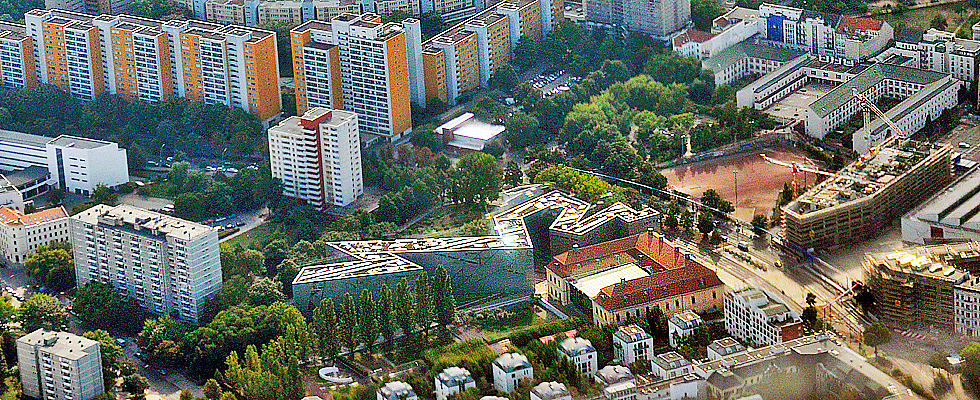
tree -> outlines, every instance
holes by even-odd
[[[433,320],[434,311],[433,306],[432,292],[428,275],[423,271],[416,277],[415,288],[415,305],[414,309],[415,313],[415,321],[416,325],[423,329],[423,332],[427,332]]]
[[[118,202],[118,195],[113,189],[106,186],[100,183],[94,190],[91,196],[91,201],[96,204],[116,205]]]
[[[539,122],[536,118],[521,111],[517,111],[510,118],[505,121],[507,139],[510,144],[517,148],[524,148],[537,142],[541,130]]]
[[[44,294],[34,294],[24,303],[18,311],[18,319],[24,331],[29,333],[42,328],[55,331],[66,331],[68,328],[68,315],[60,302],[52,296]]]
[[[496,199],[502,185],[503,171],[496,159],[488,154],[480,152],[472,152],[462,157],[457,163],[453,171],[453,185],[452,192],[455,200],[462,203],[484,205],[489,201]]]
[[[875,356],[878,357],[878,347],[887,343],[891,340],[891,331],[884,324],[879,322],[866,327],[863,334],[864,343],[875,348]]]
[[[507,93],[512,93],[519,83],[519,79],[515,70],[510,64],[505,64],[493,73],[489,79],[488,84],[490,88],[497,89]]]
[[[679,223],[676,215],[669,214],[664,217],[663,222],[663,226],[669,231],[673,231],[678,228]]]
[[[134,374],[123,377],[122,390],[134,396],[142,395],[149,388],[149,384],[146,378],[138,374]]]
[[[396,284],[396,303],[394,307],[394,311],[395,317],[402,334],[406,336],[410,335],[415,326],[415,306],[412,293],[409,289],[407,279],[403,278]]]
[[[383,284],[379,293],[377,304],[377,323],[379,332],[386,342],[391,343],[394,335],[394,316],[393,314],[394,300],[392,292],[390,288],[387,284]]]
[[[812,293],[808,293],[805,297],[805,303],[806,303],[808,307],[814,307],[816,303],[817,298],[816,295],[811,292]]]
[[[953,368],[947,357],[949,356],[945,353],[941,352],[937,352],[932,354],[929,358],[928,363],[931,367],[942,369],[951,372]]]
[[[78,317],[85,321],[94,323],[100,326],[110,326],[113,319],[118,316],[117,311],[122,302],[116,289],[112,286],[108,284],[99,282],[91,282],[76,291],[73,303],[73,310]]]
[[[518,186],[523,184],[524,175],[519,164],[517,162],[510,160],[507,164],[506,168],[504,171],[504,183],[510,186]]]
[[[203,390],[204,398],[207,400],[219,400],[221,396],[221,389],[218,383],[214,378],[209,378],[205,383]]]
[[[930,27],[940,30],[945,30],[948,24],[946,18],[940,14],[936,14],[930,22]]]
[[[702,238],[707,238],[711,231],[713,231],[715,227],[714,218],[710,213],[701,211],[698,216],[697,228],[702,235]]]
[[[54,291],[66,291],[75,285],[75,279],[74,262],[69,245],[61,243],[53,243],[49,245],[40,245],[23,261],[26,274],[36,281]]]
[[[972,342],[963,349],[960,353],[962,361],[960,365],[960,370],[970,383],[974,385],[980,382],[980,343]]]
[[[337,319],[335,307],[331,298],[324,298],[314,311],[312,318],[311,324],[317,335],[321,358],[328,359],[334,357],[339,351],[340,344],[337,340]]]
[[[361,291],[359,307],[359,314],[360,320],[358,324],[360,329],[361,340],[369,348],[374,344],[378,336],[378,325],[376,307],[372,292],[366,289]]]
[[[751,222],[755,234],[760,236],[763,235],[768,224],[766,215],[760,214],[755,214]]]
[[[51,188],[47,195],[47,200],[52,204],[60,204],[65,198],[66,194],[64,190],[57,188]]]
[[[246,295],[247,301],[250,305],[259,306],[268,306],[278,302],[284,302],[286,298],[282,291],[282,286],[281,282],[266,277],[262,277],[255,280],[250,286]]]
[[[83,337],[99,342],[104,381],[104,387],[108,390],[115,386],[115,382],[117,375],[119,358],[122,353],[122,349],[106,331],[99,330],[83,333]]]
[[[694,0],[691,4],[691,18],[696,29],[707,32],[711,32],[713,20],[725,13],[725,8],[720,5],[717,1],[711,0]]]
[[[536,42],[531,37],[524,35],[519,38],[514,48],[511,63],[519,70],[524,71],[537,63],[538,59],[538,47]]]
[[[160,19],[167,20],[186,17],[188,12],[183,9],[172,0],[133,0],[127,8],[127,14],[153,19]]]
[[[354,299],[350,293],[346,293],[340,309],[337,333],[340,339],[338,342],[342,342],[349,352],[353,353],[361,341],[359,335],[360,331],[358,327],[360,320],[358,313],[358,308]]]
[[[439,266],[433,275],[431,288],[436,320],[443,332],[448,332],[448,327],[455,319],[456,306],[450,277],[444,267]]]

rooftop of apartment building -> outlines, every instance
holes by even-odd
[[[748,57],[757,58],[774,61],[786,62],[808,53],[804,50],[801,50],[758,43],[755,39],[750,38],[744,41],[740,42],[725,49],[709,59],[702,62],[702,67],[716,73],[723,71],[729,67]]]
[[[495,7],[490,7],[467,19],[463,23],[464,25],[485,26],[491,25],[501,20],[506,20],[507,17],[497,13]]]
[[[333,110],[321,107],[315,107],[300,116],[290,116],[269,130],[292,135],[304,135],[304,121],[319,121],[319,123],[331,127],[337,127],[348,123],[357,117],[356,113],[340,110]]]
[[[416,271],[421,271],[422,267],[401,257],[388,256],[379,259],[351,261],[307,266],[303,267],[292,282],[293,285],[309,283],[330,281],[369,276]]]
[[[877,31],[880,31],[884,25],[883,21],[856,16],[843,16],[837,26],[837,33],[845,35],[850,39],[865,40],[875,36]]]
[[[549,400],[572,396],[565,385],[557,382],[542,382],[531,389],[531,393],[535,395],[542,400]]]
[[[655,355],[651,361],[663,370],[669,371],[691,365],[690,361],[686,359],[678,353],[674,351],[671,351]]]
[[[469,371],[463,368],[457,367],[448,367],[438,374],[437,378],[446,386],[452,387],[457,386],[462,386],[475,381]]]
[[[505,353],[494,360],[493,364],[505,372],[512,372],[514,371],[532,367],[526,356],[517,353]]]
[[[411,385],[400,381],[393,381],[385,384],[385,385],[378,389],[378,393],[383,400],[404,400],[413,397],[417,397]]]
[[[558,345],[558,349],[565,354],[571,357],[591,353],[596,351],[589,340],[577,337],[569,338],[563,341]]]
[[[813,213],[866,198],[879,192],[906,174],[940,148],[927,142],[895,140],[890,146],[881,148],[876,154],[866,159],[858,159],[841,170],[837,176],[829,178],[802,194],[786,206],[788,210],[801,214]]]
[[[317,20],[310,20],[299,25],[290,31],[299,33],[316,30],[317,31],[332,31],[332,26],[330,22]]]
[[[466,30],[464,26],[457,25],[436,35],[424,43],[423,46],[426,46],[438,44],[457,44],[476,35],[473,31]]]
[[[22,213],[16,210],[4,206],[0,208],[0,223],[13,226],[33,226],[65,218],[69,216],[64,207],[60,206],[27,214]]]
[[[974,53],[980,50],[980,41],[956,37],[954,33],[931,28],[927,31],[914,27],[904,27],[900,33],[895,37],[895,41],[899,42],[912,44],[925,43],[932,43],[947,44],[951,43],[955,47],[951,50],[959,50],[970,53]]]
[[[931,221],[976,231],[980,231],[980,194],[980,169],[974,169],[934,195],[908,214],[913,218],[927,221]]]
[[[679,35],[672,39],[673,45],[676,48],[681,47],[688,43],[703,43],[716,36],[716,34],[702,31],[692,28],[685,30]]]
[[[0,38],[4,39],[15,40],[21,40],[27,37],[25,25],[12,22],[0,21]]]
[[[693,311],[683,311],[685,312],[676,313],[668,319],[668,323],[669,322],[683,329],[691,329],[695,327],[700,324],[703,320],[698,314]]]
[[[930,254],[928,250],[918,252],[915,248],[885,253],[869,254],[864,258],[866,267],[888,268],[891,276],[898,278],[899,274],[924,276],[933,279],[957,283],[970,279],[970,274],[957,268],[953,265],[947,263],[942,257],[935,254]]]
[[[780,299],[769,293],[761,289],[753,287],[747,287],[736,291],[726,293],[726,296],[739,299],[743,303],[754,309],[758,309],[764,313],[770,319],[769,323],[775,325],[786,325],[800,322],[800,317],[791,311],[789,307]],[[773,317],[779,317],[785,315],[790,312],[789,318],[778,320],[772,320]]]
[[[124,204],[115,206],[99,204],[71,217],[92,225],[108,226],[117,229],[124,229],[138,234],[152,236],[170,236],[183,240],[192,240],[215,230],[212,227],[155,212]]]
[[[724,357],[745,352],[747,348],[736,340],[730,337],[726,337],[724,338],[715,340],[710,343],[707,348]]]
[[[46,352],[56,356],[72,360],[77,360],[92,353],[89,349],[100,344],[96,341],[66,332],[61,332],[51,331],[42,328],[28,334],[16,340],[17,342],[40,347]]]
[[[86,30],[93,27],[93,16],[59,9],[35,9],[26,13],[26,15],[37,16],[47,16],[46,22],[58,25],[62,25],[67,28],[80,29]]]
[[[608,365],[598,370],[596,374],[596,378],[606,385],[610,385],[626,381],[634,380],[636,378],[628,367],[620,365]]]
[[[717,33],[746,20],[751,21],[756,20],[760,16],[758,9],[754,9],[736,6],[723,15],[714,19],[712,23],[712,32]]]
[[[615,333],[613,334],[614,338],[626,343],[632,343],[653,338],[652,336],[636,324],[631,324],[619,327]]]

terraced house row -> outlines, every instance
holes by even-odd
[[[4,88],[15,89],[35,86],[39,83],[48,83],[59,87],[81,101],[88,101],[102,93],[117,94],[127,99],[154,102],[177,96],[209,103],[218,103],[243,109],[268,122],[278,117],[281,111],[276,39],[274,32],[237,26],[226,26],[197,21],[160,21],[123,15],[107,15],[95,16],[55,9],[47,10],[36,9],[25,14],[25,25],[6,23],[0,24],[0,83]]]

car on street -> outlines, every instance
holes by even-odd
[[[126,344],[126,343],[125,339],[120,338],[116,338],[115,341],[117,345],[121,346],[125,346]]]
[[[969,143],[963,142],[959,142],[958,146],[961,148],[969,148],[971,147]]]

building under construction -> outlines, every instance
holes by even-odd
[[[874,235],[877,231],[905,213],[952,180],[950,158],[951,146],[924,142],[899,140],[850,164],[834,176],[823,181],[782,208],[784,238],[798,250],[807,249],[833,248]]]
[[[956,252],[948,253],[939,246],[934,247],[914,248],[888,253],[866,255],[865,261],[863,265],[866,283],[874,295],[878,317],[888,326],[904,328],[934,326],[950,329],[954,328],[954,289],[958,285],[971,280],[970,273],[957,268],[955,264],[947,262],[959,257]]]

